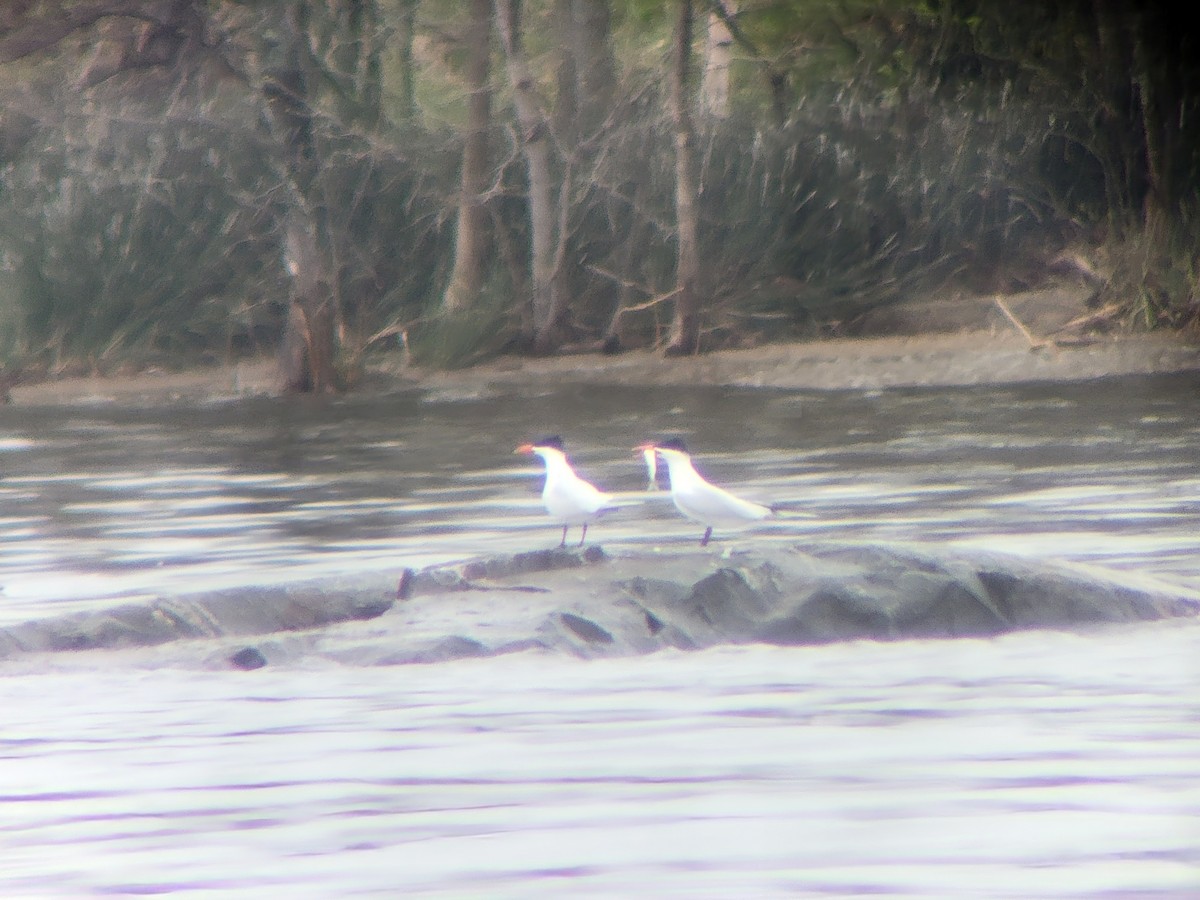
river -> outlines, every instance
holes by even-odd
[[[200,665],[166,648],[15,657],[0,664],[0,897],[176,896],[683,897],[1190,897],[1200,891],[1200,623],[1175,621],[1079,633],[1031,632],[989,640],[864,642],[809,648],[734,647],[589,661],[535,652],[418,666],[367,666],[317,657],[247,673]],[[682,435],[709,476],[747,496],[785,502],[786,515],[756,531],[714,540],[713,553],[751,542],[928,541],[1086,563],[1200,588],[1200,374],[989,388],[839,392],[547,386],[543,391],[219,402],[131,408],[101,402],[0,411],[0,626],[164,593],[419,565],[556,544],[560,532],[540,515],[537,470],[511,450],[539,434],[561,433],[584,475],[617,495],[625,508],[588,532],[603,546],[631,552],[688,544],[700,537],[660,493],[648,493],[637,442]]]

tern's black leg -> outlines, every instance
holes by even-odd
[[[588,526],[586,522],[582,525],[582,533],[580,541],[578,546],[583,546],[585,542],[587,529]]]
[[[562,534],[562,538],[560,544],[560,548],[565,547],[567,533],[569,525],[564,525]]]
[[[708,526],[700,542],[700,546],[707,546],[711,537],[712,533],[712,527]]]

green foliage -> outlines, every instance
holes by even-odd
[[[414,323],[407,336],[412,361],[422,366],[443,369],[463,368],[482,361],[511,348],[520,338],[511,311],[506,289],[502,289],[494,282],[489,284],[473,309],[467,313],[431,315]]]
[[[740,0],[728,119],[697,113],[701,233],[710,340],[735,340],[751,319],[788,335],[948,284],[981,292],[1019,284],[1068,242],[1106,256],[1113,274],[1103,301],[1124,304],[1131,324],[1180,326],[1196,319],[1200,236],[1200,80],[1189,27],[1152,12],[1089,2],[1017,5],[993,0]],[[263,127],[255,77],[212,81],[181,64],[179,71],[127,72],[84,92],[69,89],[82,63],[70,41],[57,57],[7,64],[0,113],[0,355],[60,366],[72,359],[101,364],[132,357],[160,362],[270,348],[278,340],[290,292],[280,246],[289,185],[286,169]],[[373,336],[407,329],[419,363],[461,366],[516,346],[528,323],[528,205],[503,68],[494,58],[495,120],[490,134],[494,187],[486,200],[493,248],[477,308],[459,321],[431,317],[451,268],[465,97],[460,33],[467,7],[449,0],[421,0],[414,51],[418,111],[395,112],[391,86],[410,82],[387,45],[414,0],[382,0],[352,20],[335,15],[342,5],[307,3],[315,173],[309,196],[333,268],[331,292],[346,357],[360,359]],[[673,288],[675,258],[673,136],[664,109],[671,7],[640,0],[611,3],[617,79],[603,124],[574,142],[555,134],[556,168],[566,185],[564,289],[571,300],[565,340],[587,342],[604,336],[618,308],[643,305]],[[196,5],[247,71],[270,70],[285,41],[275,8],[213,0]],[[562,42],[553,28],[559,4],[527,0],[524,15],[539,95],[550,107],[561,101]],[[657,340],[661,306],[625,319],[631,343]],[[697,2],[696,64],[701,69],[708,4]]]
[[[236,332],[274,331],[271,289],[262,261],[269,251],[264,210],[246,205],[245,195],[264,192],[245,166],[250,148],[226,145],[214,149],[211,136],[196,128],[182,128],[167,141],[142,108],[128,104],[103,118],[66,117],[41,129],[2,174],[4,212],[1,236],[8,261],[4,315],[15,325],[7,350],[19,357],[40,357],[54,367],[70,357],[103,361],[131,356],[163,361],[225,347]]]
[[[1136,318],[1142,325],[1175,322],[1194,300],[1186,273],[1196,269],[1194,230],[1186,226],[1200,211],[1195,185],[1200,182],[1195,86],[1196,62],[1185,37],[1163,33],[1166,20],[1118,8],[1111,21],[1096,21],[1100,5],[1085,3],[1013,5],[991,0],[953,0],[936,4],[862,2],[787,4],[764,2],[740,4],[742,30],[756,43],[760,57],[786,69],[794,100],[780,136],[795,148],[777,183],[791,197],[791,248],[777,256],[782,270],[802,283],[795,302],[811,313],[814,303],[836,318],[951,281],[959,287],[986,292],[1028,282],[1069,242],[1087,245],[1100,236],[1109,246],[1093,250],[1119,263],[1108,298],[1159,311]],[[1163,249],[1149,264],[1132,266],[1144,239]],[[738,69],[741,91],[755,90],[752,65]],[[1164,56],[1147,50],[1171,48]]]

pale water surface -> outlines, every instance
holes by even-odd
[[[0,897],[142,896],[767,897],[887,895],[921,897],[1188,897],[1200,895],[1200,623],[1169,622],[1080,634],[1035,632],[988,640],[858,643],[794,649],[740,647],[592,662],[535,653],[421,666],[366,667],[321,658],[250,672],[202,669],[165,649],[16,658],[0,663]],[[102,404],[0,411],[0,625],[166,592],[412,565],[554,544],[559,533],[540,518],[534,469],[511,448],[544,432],[562,433],[582,470],[628,506],[589,535],[613,550],[693,541],[699,536],[660,496],[648,495],[636,442],[681,433],[710,475],[747,495],[788,502],[791,516],[716,546],[851,539],[947,542],[1100,565],[1200,588],[1200,377],[1192,375],[1019,388],[835,393],[566,389],[528,396],[354,398],[324,403],[242,400],[194,408],[124,409]]]

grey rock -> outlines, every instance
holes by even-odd
[[[0,629],[0,659],[23,652],[106,649],[150,646],[177,640],[262,635],[319,628],[338,622],[376,618],[388,610],[394,601],[387,588],[375,577],[368,581],[336,579],[275,586],[248,587],[157,598],[145,603],[129,603],[98,611],[88,611],[23,623]]]
[[[988,553],[953,551],[939,546],[831,544],[796,548],[763,548],[723,555],[691,547],[666,552],[646,550],[611,557],[595,546],[582,551],[562,549],[475,559],[451,565],[289,585],[194,594],[32,622],[0,630],[0,656],[29,652],[148,646],[183,639],[231,643],[223,658],[233,663],[249,648],[274,666],[311,655],[359,665],[436,662],[522,651],[571,653],[585,658],[649,653],[662,648],[695,649],[730,643],[801,645],[851,640],[888,640],[987,637],[1021,629],[1073,629],[1200,615],[1200,592],[1130,575]],[[246,635],[261,635],[256,648],[231,642]]]
[[[267,660],[260,650],[254,647],[245,647],[230,656],[229,661],[235,668],[247,671],[258,669],[267,666]]]

